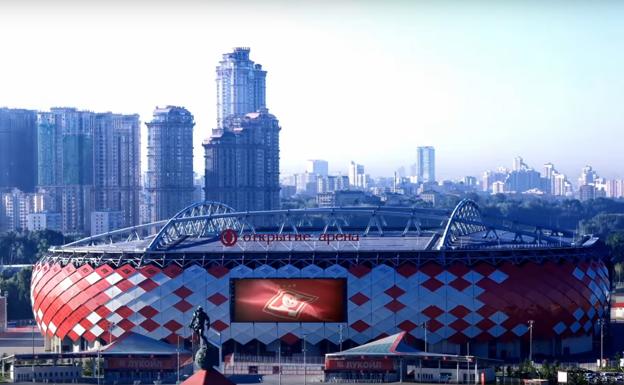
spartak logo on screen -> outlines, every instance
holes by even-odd
[[[311,303],[317,300],[319,297],[289,289],[279,289],[277,293],[267,301],[262,311],[277,317],[294,320],[298,320],[305,308]]]

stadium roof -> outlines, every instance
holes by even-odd
[[[348,263],[347,258],[373,258],[396,259],[395,263],[400,263],[400,258],[408,258],[418,265],[433,261],[448,264],[456,260],[473,262],[479,259],[486,259],[493,263],[502,260],[536,259],[540,261],[544,258],[559,259],[601,257],[606,255],[600,247],[594,247],[598,238],[586,237],[575,240],[572,233],[556,229],[524,224],[498,218],[484,218],[475,202],[463,199],[452,211],[426,208],[368,206],[239,212],[226,205],[215,202],[200,202],[185,208],[171,219],[113,231],[90,237],[59,247],[53,247],[41,262],[52,261],[99,264],[110,263],[116,265],[131,263],[138,266],[152,263],[163,266],[174,260],[181,266],[191,264],[210,265],[214,263],[246,263],[256,258],[281,259],[295,257],[298,262],[308,257],[318,261],[342,255],[341,262]]]

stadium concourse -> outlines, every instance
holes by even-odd
[[[279,349],[286,356],[300,356],[305,345],[307,354],[319,356],[402,332],[414,338],[421,349],[436,353],[465,355],[468,343],[472,355],[504,359],[527,358],[530,334],[533,338],[533,356],[560,357],[590,352],[599,329],[599,320],[608,316],[609,287],[608,256],[603,242],[591,236],[576,236],[561,230],[514,222],[503,218],[484,218],[475,202],[463,199],[452,211],[425,208],[359,207],[238,212],[223,204],[208,202],[195,203],[168,220],[102,234],[52,249],[34,267],[31,292],[34,313],[48,351],[83,351],[99,344],[106,344],[132,332],[191,348],[189,324],[193,310],[201,305],[211,317],[209,340],[223,347],[223,354],[274,356]]]

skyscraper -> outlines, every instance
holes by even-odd
[[[226,118],[233,115],[243,115],[251,112],[255,112],[266,106],[265,85],[266,71],[263,71],[261,65],[255,63],[249,59],[250,48],[242,47],[237,47],[233,52],[224,54],[216,70],[217,74],[217,128],[223,130]]]
[[[55,206],[61,208],[63,232],[71,233],[82,233],[88,230],[90,225],[90,215],[92,206],[93,170],[93,135],[95,124],[95,113],[88,111],[79,111],[74,108],[54,108],[49,112],[39,112],[37,121],[38,147],[38,187],[42,188],[51,193],[55,200]]]
[[[434,182],[436,181],[435,174],[435,151],[434,147],[428,146],[422,147],[417,147],[417,162],[416,164],[418,181],[425,183]]]
[[[120,227],[127,227],[139,224],[140,163],[140,123],[138,115],[124,115],[107,112],[97,114],[94,132],[94,198],[93,207],[95,211],[105,211],[109,210],[122,212],[122,219],[118,222]]]
[[[183,107],[168,106],[164,108],[155,108],[151,122],[146,123],[148,130],[148,151],[147,192],[153,205],[151,209],[151,222],[169,218],[185,207],[193,202],[193,128],[195,124],[193,115]]]
[[[265,81],[266,73],[260,66],[249,59],[249,48],[235,48],[233,52],[224,54],[222,60],[217,68],[217,128],[213,130],[211,137],[204,142],[205,154],[205,194],[206,200],[218,201],[231,206],[237,210],[270,210],[279,208],[279,123],[275,116],[269,113],[265,105]]]
[[[17,109],[0,108],[0,188],[17,188],[22,191],[27,192],[33,192],[37,181],[37,138],[36,134],[37,120],[36,111]]]
[[[127,115],[81,111],[74,108],[54,108],[49,112],[40,112],[37,117],[38,155],[38,187],[44,189],[54,197],[56,207],[60,209],[63,231],[73,233],[84,233],[89,231],[91,223],[91,212],[101,210],[123,211],[123,220],[119,225],[124,227],[138,224],[139,194],[140,181],[139,176],[140,158],[139,119],[138,115]]]

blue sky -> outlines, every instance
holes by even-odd
[[[155,105],[184,105],[196,116],[195,167],[201,174],[203,157],[202,140],[208,136],[216,121],[215,68],[222,54],[235,46],[250,46],[252,59],[267,68],[267,106],[281,121],[281,166],[284,174],[303,170],[307,158],[321,158],[330,161],[330,170],[345,172],[350,159],[363,164],[372,175],[388,174],[415,161],[416,145],[435,145],[437,152],[438,174],[442,179],[481,174],[484,169],[511,165],[513,157],[521,154],[536,169],[549,160],[575,181],[583,165],[590,164],[604,177],[624,177],[623,125],[624,119],[624,2],[539,1],[358,1],[315,2],[257,1],[204,2],[188,0],[174,1],[53,2],[4,0],[0,4],[0,41],[3,51],[0,66],[0,106],[46,109],[51,106],[73,106],[93,110],[138,113],[147,122]]]

